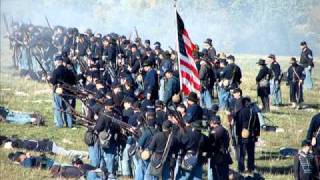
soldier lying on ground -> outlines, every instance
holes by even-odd
[[[9,154],[8,157],[10,160],[15,162],[16,163],[21,165],[26,168],[34,168],[49,169],[53,166],[54,162],[52,159],[48,158],[44,155],[36,156],[31,156],[30,153],[26,153],[18,151],[17,152]]]
[[[71,157],[69,158],[78,157],[88,157],[88,153],[84,151],[71,150],[67,150],[62,147],[60,147],[54,142],[47,139],[39,140],[25,140],[19,139],[15,137],[8,137],[2,136],[2,140],[4,147],[8,149],[15,148],[25,149],[30,151],[47,152],[59,155],[66,156]],[[2,144],[1,142],[0,145]]]
[[[72,165],[64,165],[64,166],[56,164],[54,165],[53,166],[50,171],[54,178],[64,179],[68,179],[73,178],[77,179],[96,180],[101,180],[106,178],[104,177],[107,177],[101,170],[94,167],[88,164],[83,163],[82,159],[76,158],[73,160],[72,161]]]
[[[44,118],[39,114],[38,113],[24,112],[13,111],[7,108],[0,106],[0,122],[2,121],[10,123],[21,124],[31,124],[41,126],[39,125],[44,125]]]
[[[20,165],[26,168],[34,168],[45,169],[50,170],[50,171],[54,178],[60,178],[58,179],[69,178],[74,178],[79,179],[81,178],[89,180],[101,180],[104,175],[98,173],[102,171],[100,171],[92,166],[88,164],[84,164],[82,160],[78,158],[73,159],[72,161],[72,165],[62,165],[57,163],[53,160],[47,157],[43,154],[39,156],[33,156],[28,153],[17,151],[18,152],[10,153],[8,156],[9,159],[15,163]]]

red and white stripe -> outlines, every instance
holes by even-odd
[[[192,42],[186,30],[184,30],[182,36],[184,42],[184,46],[187,56],[187,57],[181,53],[179,52],[178,56],[179,60],[179,67],[180,79],[181,89],[184,95],[188,96],[190,92],[195,92],[200,98],[200,92],[201,86],[200,82],[199,75],[194,58],[192,54],[195,48],[195,46]]]

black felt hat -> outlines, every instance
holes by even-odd
[[[187,99],[193,102],[197,103],[198,101],[198,97],[196,93],[192,92],[191,92],[188,97]]]
[[[266,64],[264,59],[259,59],[259,61],[255,64],[261,65],[265,65]]]

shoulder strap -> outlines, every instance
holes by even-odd
[[[197,148],[196,156],[198,157],[200,150],[200,144],[203,137],[202,136],[201,131],[200,133],[200,137]]]
[[[317,131],[315,135],[316,138],[320,132],[320,126],[319,126]]]
[[[252,108],[250,108],[250,116],[248,126],[247,130],[248,129],[249,130],[252,118]]]
[[[171,131],[168,137],[168,141],[167,139],[166,145],[164,149],[164,151],[162,155],[161,160],[159,164],[156,168],[160,168],[164,163],[167,157],[170,150],[170,148],[172,141],[172,133]]]
[[[232,71],[232,75],[231,82],[233,83],[235,75],[236,68],[235,64]]]
[[[298,75],[294,67],[292,66],[293,71],[296,76],[297,76],[300,81],[301,79],[299,75]]]

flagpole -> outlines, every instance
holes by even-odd
[[[180,65],[180,52],[179,41],[178,36],[179,38],[178,32],[179,34],[178,30],[177,17],[177,0],[174,0],[174,13],[175,21],[174,25],[175,23],[176,35],[176,41],[177,55],[178,63],[177,61],[178,65],[179,77],[180,88],[180,92],[182,92],[182,80]],[[182,101],[184,98],[184,97],[183,93],[181,93],[182,97]]]

